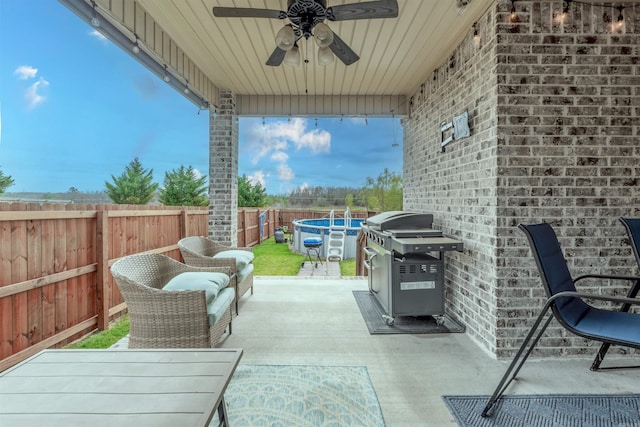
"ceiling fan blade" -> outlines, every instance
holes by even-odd
[[[259,18],[264,18],[283,19],[287,17],[286,12],[277,10],[250,8],[217,7],[213,7],[213,15],[217,17],[236,18],[248,17]]]
[[[378,1],[373,1],[333,6],[328,8],[326,12],[327,19],[331,21],[338,21],[364,19],[394,18],[398,16],[398,7],[397,0],[380,0]]]
[[[334,54],[347,66],[352,64],[359,60],[359,56],[336,34],[334,32],[334,39],[332,43],[329,47]]]
[[[275,49],[269,58],[266,63],[266,65],[273,66],[279,66],[283,62],[286,52],[286,51],[277,47]]]

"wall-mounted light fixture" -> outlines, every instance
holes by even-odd
[[[562,12],[558,15],[556,19],[559,24],[564,24],[567,22],[569,15],[570,8],[570,4],[571,0],[565,0],[563,3],[563,7]]]
[[[623,6],[619,6],[617,7],[618,11],[618,16],[615,24],[613,29],[618,31],[622,30],[625,24],[625,22],[623,14],[624,7]]]
[[[474,23],[473,26],[473,41],[476,46],[478,46],[480,43],[481,39],[478,28],[477,23]]]
[[[185,86],[177,77],[179,74],[175,73],[173,78],[171,78],[168,68],[160,59],[153,56],[144,49],[140,48],[139,40],[135,32],[128,35],[109,21],[106,17],[101,15],[94,2],[90,4],[83,0],[58,0],[83,20],[94,27],[102,34],[125,52],[127,52],[139,62],[156,75],[166,81],[169,85],[182,94],[200,109],[204,110],[210,107],[209,102],[190,88],[188,92],[185,91]],[[97,27],[93,22],[94,18],[99,23]],[[165,76],[169,76],[169,81],[165,80]],[[136,45],[139,48],[135,50]]]
[[[515,5],[515,0],[511,0],[511,8],[509,17],[509,21],[512,23],[516,23],[519,22],[519,18]]]

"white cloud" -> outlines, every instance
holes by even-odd
[[[349,117],[348,119],[350,123],[354,124],[355,125],[361,125],[363,126],[368,124],[367,121],[368,120],[364,117]]]
[[[281,121],[267,125],[265,130],[268,138],[283,139],[292,142],[297,150],[308,149],[313,153],[330,152],[331,136],[327,131],[315,129],[311,131],[307,131],[307,120],[300,118],[295,118],[289,121]]]
[[[291,181],[295,176],[294,172],[293,171],[289,166],[285,164],[280,164],[277,169],[279,178],[279,179],[283,181]]]
[[[38,69],[31,66],[23,65],[24,66],[19,66],[14,72],[14,74],[18,76],[19,79],[24,80],[28,79],[33,78],[37,75]]]
[[[192,170],[192,174],[194,178],[195,179],[199,179],[204,175],[198,169],[194,168]]]
[[[263,171],[259,170],[252,175],[248,176],[248,179],[251,184],[255,185],[258,183],[264,188],[266,188],[265,181],[265,177]]]
[[[109,41],[108,40],[103,34],[96,30],[92,30],[89,34],[93,37],[100,41],[105,42]]]
[[[275,164],[275,173],[279,181],[286,183],[292,182],[296,176],[293,170],[289,165],[290,156],[288,150],[302,151],[311,155],[330,152],[331,146],[331,134],[325,130],[315,129],[307,129],[309,121],[301,118],[292,118],[294,119],[261,124],[256,123],[248,132],[247,145],[247,152],[251,157],[252,164],[257,165],[262,159],[267,158]],[[264,174],[256,177],[264,181]]]
[[[309,186],[307,182],[302,183],[298,188],[301,190],[304,190],[308,188]]]
[[[278,162],[285,163],[288,161],[289,157],[286,153],[281,151],[276,151],[278,152],[274,152],[271,156],[271,160]]]
[[[34,83],[27,89],[25,93],[25,97],[28,103],[28,107],[31,109],[43,103],[47,99],[40,92],[49,85],[48,81],[41,77],[40,79]]]
[[[250,139],[249,144],[253,155],[252,160],[253,164],[257,164],[260,159],[278,151],[285,152],[291,144],[297,150],[308,150],[313,154],[330,152],[331,144],[331,134],[327,131],[315,129],[310,131],[307,128],[307,120],[300,118],[295,118],[288,121],[280,121],[263,125],[256,125],[250,132]]]

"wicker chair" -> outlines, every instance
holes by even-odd
[[[229,269],[224,267],[210,268],[199,268],[186,265],[164,255],[148,253],[122,257],[111,266],[111,272],[127,305],[130,318],[129,348],[210,348],[216,345],[226,329],[231,333],[231,303],[235,297],[235,290],[230,287],[222,290],[217,298],[224,292],[229,301],[228,308],[212,327],[210,326],[204,290],[165,290],[161,289],[174,277],[184,272],[220,272],[230,275]]]
[[[241,250],[253,252],[252,248],[246,247],[233,248],[219,244],[205,237],[199,236],[196,237],[187,237],[180,240],[178,245],[185,263],[188,265],[202,267],[226,267],[230,268],[233,275],[231,279],[235,287],[236,294],[235,307],[236,314],[238,314],[238,302],[248,290],[251,290],[251,295],[253,295],[253,270],[238,283],[238,275],[237,266],[235,258],[213,258],[213,256],[221,252],[231,250]]]

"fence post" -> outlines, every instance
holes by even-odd
[[[246,219],[247,215],[247,210],[245,209],[247,208],[243,209],[243,242],[242,247],[248,246],[247,245],[247,223]]]
[[[188,217],[187,210],[182,208],[181,213],[181,233],[180,237],[182,238],[190,236],[188,226]]]
[[[108,216],[105,210],[101,209],[97,211],[96,230],[96,235],[97,281],[97,325],[99,330],[103,330],[108,329],[109,321],[110,296],[111,294],[109,284],[109,243]]]

